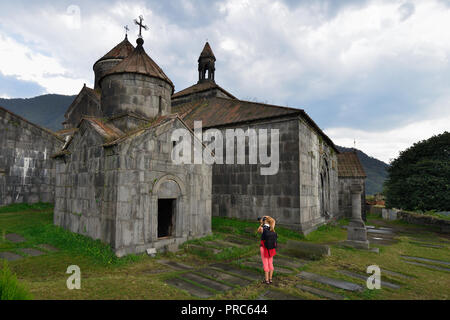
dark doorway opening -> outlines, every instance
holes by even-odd
[[[158,199],[158,238],[167,237],[173,236],[173,234],[175,227],[175,209],[176,199]]]

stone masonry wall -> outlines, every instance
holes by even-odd
[[[300,206],[301,210],[300,221],[300,231],[306,234],[326,222],[327,217],[321,214],[321,210],[320,195],[322,191],[320,180],[320,174],[325,164],[328,166],[329,184],[328,193],[329,197],[327,210],[331,216],[336,216],[339,214],[338,201],[337,157],[334,150],[323,141],[320,135],[313,130],[305,121],[299,119],[298,141],[300,162],[299,160],[300,180]]]
[[[153,247],[163,250],[173,250],[186,240],[205,236],[211,233],[211,211],[212,169],[210,165],[203,164],[191,165],[177,165],[171,162],[172,143],[170,139],[172,130],[180,127],[184,128],[177,119],[172,126],[166,125],[158,127],[155,131],[151,130],[134,139],[130,139],[118,146],[118,152],[120,156],[120,170],[117,175],[118,187],[116,252],[120,255],[136,252],[143,252],[146,248]],[[157,202],[159,198],[176,198],[177,205],[175,223],[175,235],[162,240],[157,237]],[[163,190],[168,181],[176,190]]]
[[[102,107],[104,116],[108,117],[127,112],[133,112],[148,118],[152,118],[159,115],[159,101],[161,97],[161,115],[166,115],[171,113],[171,100],[172,88],[166,81],[138,74],[123,73],[125,74],[114,74],[106,76],[101,81],[102,97],[101,95]]]
[[[279,172],[275,175],[261,175],[259,160],[257,165],[249,165],[248,156],[245,164],[214,164],[213,169],[213,215],[253,220],[260,216],[269,215],[275,217],[278,224],[286,225],[298,228],[300,211],[299,195],[298,152],[298,119],[275,120],[243,126],[237,126],[245,131],[249,128],[256,129],[268,129],[268,136],[270,136],[270,129],[278,129],[280,138],[279,153]],[[225,136],[225,128],[221,130]],[[248,153],[248,141],[247,143],[247,155]]]
[[[64,143],[53,134],[9,112],[0,107],[0,206],[16,203],[54,202],[55,169],[54,165],[50,160],[50,156],[56,152],[61,146]]]
[[[115,244],[115,231],[117,188],[117,169],[119,165],[119,155],[106,153],[102,145],[104,141],[87,122],[83,122],[69,147],[70,155],[55,160],[57,173],[56,180],[56,197],[54,213],[54,223],[76,233],[88,236],[94,239],[100,239],[105,243]]]

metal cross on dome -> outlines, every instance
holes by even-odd
[[[142,23],[144,19],[142,15],[139,16],[139,21],[136,19],[134,19],[135,24],[138,25],[139,25],[139,38],[142,38],[142,27],[144,30],[148,30],[148,27]]]
[[[125,27],[124,25],[125,32],[126,30],[126,36],[129,30],[129,28],[127,24]]]

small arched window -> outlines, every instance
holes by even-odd
[[[159,96],[159,100],[158,113],[160,116],[162,113],[162,98],[163,97]]]

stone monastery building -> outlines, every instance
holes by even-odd
[[[269,215],[275,217],[277,223],[305,234],[332,219],[351,215],[350,185],[355,182],[364,185],[365,173],[354,153],[340,153],[332,141],[303,110],[240,100],[218,85],[215,78],[215,57],[210,45],[206,43],[198,59],[198,83],[175,93],[173,82],[145,51],[143,38],[139,37],[135,47],[126,38],[93,64],[95,83],[94,88],[83,87],[65,114],[64,129],[55,133],[40,127],[0,107],[0,206],[17,202],[55,202],[54,223],[69,230],[110,244],[118,256],[142,252],[149,248],[161,250],[174,250],[186,240],[208,235],[211,231],[211,217],[216,216],[255,220],[257,216]],[[224,131],[228,129],[279,129],[279,171],[273,175],[260,175],[261,164],[187,164],[174,164],[170,157],[175,144],[171,139],[172,130],[186,128],[194,141],[194,121],[202,121],[203,131],[214,128]],[[234,139],[225,143],[237,146]],[[248,156],[249,147],[246,141],[246,152]]]

